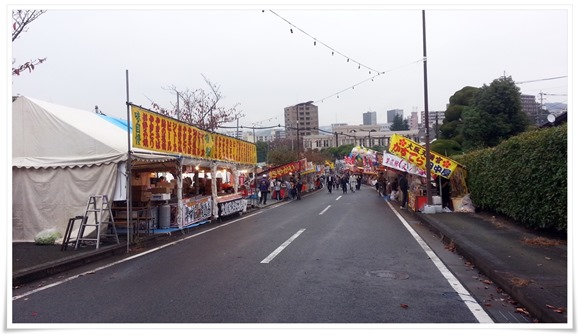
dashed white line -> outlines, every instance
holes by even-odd
[[[319,215],[321,215],[325,213],[331,206],[332,205],[328,205],[324,210],[319,213]]]
[[[306,230],[305,229],[301,229],[275,250],[267,257],[263,260],[262,259],[261,263],[268,263],[272,260],[288,246],[294,240],[302,233]]]

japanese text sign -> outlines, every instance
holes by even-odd
[[[205,131],[179,121],[135,106],[131,106],[132,118],[132,138],[134,147],[168,153],[182,154],[188,156],[247,164],[257,164],[257,159],[256,145],[254,144],[223,135]]]
[[[395,134],[390,139],[389,152],[397,156],[402,158],[421,169],[426,170],[426,149],[422,146],[405,137]],[[441,176],[445,178],[449,178],[457,166],[457,162],[434,152],[430,151],[430,169],[432,173]]]

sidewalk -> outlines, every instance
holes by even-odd
[[[567,242],[556,238],[544,236],[518,226],[511,222],[475,213],[461,213],[457,212],[432,214],[424,214],[417,212],[412,214],[434,231],[442,234],[447,243],[453,244],[457,252],[465,258],[514,299],[527,308],[530,313],[544,323],[567,323],[568,280],[567,275],[568,257]]]
[[[567,323],[568,293],[568,257],[567,242],[540,235],[520,227],[511,222],[475,213],[451,213],[427,214],[408,212],[436,232],[442,234],[446,242],[454,245],[457,252],[469,261],[515,300],[527,308],[529,312],[543,323]],[[60,251],[61,245],[42,246],[31,243],[13,243],[13,285],[20,285],[51,276],[106,258],[127,256],[126,240],[118,244],[105,245],[97,250],[94,246],[84,247],[76,251],[71,246],[65,251]],[[202,226],[171,234],[151,235],[141,240],[138,245],[130,247],[131,253],[138,253],[148,248],[161,245],[194,233],[209,226],[222,224],[216,221]],[[248,208],[248,213],[282,202],[287,201],[268,200],[267,206]],[[563,312],[557,312],[558,308],[563,308]],[[556,242],[560,244],[549,245]]]

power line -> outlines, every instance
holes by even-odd
[[[548,78],[532,80],[527,81],[515,82],[515,84],[521,84],[534,82],[543,81],[559,79],[563,78],[567,78],[567,76],[561,76],[557,77]]]

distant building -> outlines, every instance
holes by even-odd
[[[388,110],[387,113],[387,123],[389,124],[393,123],[394,119],[396,115],[400,115],[403,119],[403,116],[404,114],[402,109],[394,109],[392,110]]]
[[[418,112],[414,111],[415,112],[411,112],[411,116],[409,120],[409,128],[413,130],[418,129],[419,127]]]
[[[305,136],[315,135],[319,134],[318,130],[319,124],[318,107],[312,104],[312,100],[307,102],[301,103],[296,105],[287,107],[284,110],[284,117],[286,129],[286,137],[293,140],[296,140],[298,134],[301,138]]]
[[[370,112],[363,113],[363,125],[376,125],[377,123],[377,119],[376,112],[372,112],[368,111]]]
[[[445,117],[445,111],[429,111],[429,123],[430,127],[435,126],[433,125],[438,124],[440,127]],[[421,113],[421,127],[424,128],[425,126],[425,114],[423,110]]]

